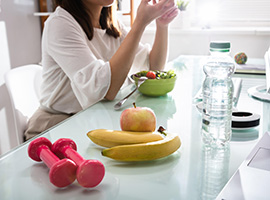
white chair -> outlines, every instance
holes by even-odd
[[[30,64],[32,65],[27,65],[19,67],[12,69],[5,74],[5,80],[7,89],[10,96],[14,119],[16,132],[16,137],[11,139],[13,144],[19,144],[23,143],[23,134],[27,127],[27,123],[29,119],[39,106],[40,86],[41,85],[42,67],[36,64]]]

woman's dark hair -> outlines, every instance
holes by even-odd
[[[60,6],[71,14],[80,25],[86,34],[90,41],[93,37],[94,32],[93,30],[93,26],[91,21],[91,17],[88,13],[86,9],[86,7],[82,0],[52,0],[54,9],[58,6]],[[114,37],[115,38],[119,37],[121,33],[120,32],[118,26],[118,24],[114,19],[112,6],[109,7],[103,7],[101,12],[100,21],[99,19],[100,23],[102,29],[105,29],[107,34]]]

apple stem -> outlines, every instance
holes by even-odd
[[[134,108],[136,108],[136,105],[134,101],[133,104]]]
[[[163,131],[167,130],[164,128],[165,127],[159,126],[158,132],[166,136],[168,135]]]

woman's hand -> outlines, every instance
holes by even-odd
[[[149,3],[151,0],[142,0],[138,8],[137,12],[137,16],[134,23],[138,23],[143,27],[147,26],[150,23],[154,20],[158,18],[160,18],[158,23],[162,24],[163,25],[168,25],[177,14],[175,14],[175,5],[174,0],[160,0],[157,2],[156,0],[152,0],[153,3],[151,4]]]
[[[157,25],[161,27],[167,27],[170,22],[178,15],[179,11],[177,7],[175,6],[174,6],[164,14],[158,18],[156,20]],[[154,5],[156,2],[156,0],[153,0]]]

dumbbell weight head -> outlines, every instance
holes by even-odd
[[[75,142],[73,140],[66,138],[62,138],[60,139],[59,139],[55,142],[51,148],[55,155],[56,155],[61,159],[66,158],[64,154],[63,153],[63,148],[65,148],[69,147],[76,151],[77,151],[77,147]]]
[[[74,162],[69,159],[63,159],[58,162],[54,164],[50,170],[49,175],[50,180],[55,186],[60,187],[65,187],[69,185],[75,181],[76,179],[76,174],[77,166]]]
[[[28,153],[29,157],[35,161],[40,162],[42,161],[39,154],[40,154],[40,152],[39,148],[43,146],[47,146],[50,150],[52,146],[52,143],[46,138],[42,137],[37,139],[36,139],[31,142],[28,147]]]
[[[76,175],[77,175],[77,180],[80,185],[87,188],[91,188],[97,186],[103,179],[105,174],[105,170],[104,166],[100,161],[96,160],[92,159],[94,160],[84,160],[82,164],[79,166],[78,167]]]

